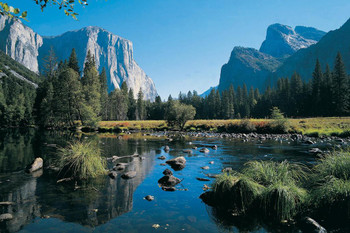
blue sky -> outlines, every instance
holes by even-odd
[[[40,35],[57,35],[69,30],[73,30],[92,25],[101,27],[109,31],[132,41],[134,45],[134,57],[137,62],[154,81],[159,94],[164,100],[170,94],[177,96],[180,91],[185,92],[196,89],[200,94],[210,87],[218,84],[221,66],[228,61],[233,46],[241,46],[259,48],[266,35],[266,30],[269,25],[275,23],[280,23],[292,26],[302,25],[307,26],[312,26],[325,31],[337,29],[350,17],[350,0],[204,0],[88,0],[89,6],[84,8],[76,6],[76,10],[79,14],[78,21],[66,16],[55,7],[48,7],[42,13],[33,0],[10,0],[11,4],[23,10],[28,10],[28,22],[24,22]]]

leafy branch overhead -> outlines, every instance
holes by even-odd
[[[42,12],[48,5],[53,5],[58,6],[59,10],[63,9],[64,13],[68,16],[70,16],[75,19],[77,19],[77,15],[79,14],[74,11],[74,6],[78,3],[83,6],[84,6],[88,5],[87,0],[34,0],[35,3],[39,6],[40,6]],[[24,19],[26,20],[27,15],[27,11],[22,11],[18,8],[8,5],[8,3],[4,2],[0,2],[0,15],[3,15],[16,18]]]

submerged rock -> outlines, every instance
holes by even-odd
[[[201,151],[199,152],[205,153],[209,153],[209,149],[205,148],[203,148],[199,150]]]
[[[163,172],[163,173],[165,176],[169,176],[173,175],[173,172],[171,170],[167,169],[166,168]]]
[[[317,222],[313,219],[309,217],[305,217],[302,221],[302,227],[305,232],[323,233],[327,233],[327,230],[323,227]]]
[[[201,167],[201,169],[206,170],[210,169],[209,168],[209,166],[203,166],[205,167]]]
[[[154,200],[154,196],[148,195],[144,198],[144,199],[148,201],[153,201]]]
[[[166,163],[170,165],[174,170],[179,170],[183,169],[186,165],[186,159],[182,156],[180,157],[179,157],[166,161]]]
[[[31,164],[26,167],[26,171],[30,173],[31,173],[40,169],[43,167],[43,159],[39,157],[35,159],[32,163],[33,164]]]
[[[137,176],[135,175],[137,174],[136,171],[131,171],[124,173],[121,177],[124,179],[131,179]]]
[[[199,181],[211,181],[209,179],[205,178],[201,178],[197,177],[196,179]]]
[[[13,215],[8,213],[4,213],[6,214],[1,214],[0,217],[0,223],[1,221],[12,220],[13,219]]]
[[[318,148],[313,148],[308,151],[308,152],[312,154],[321,154],[324,152]]]
[[[108,173],[108,176],[113,179],[114,179],[118,176],[117,172],[113,171],[112,171]]]
[[[161,156],[159,157],[158,158],[158,159],[163,160],[167,159],[166,158],[165,156]]]

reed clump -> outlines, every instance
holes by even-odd
[[[98,176],[106,174],[106,162],[101,156],[101,151],[97,143],[91,142],[81,142],[77,141],[70,144],[64,148],[60,148],[58,154],[59,155],[58,162],[58,167],[60,168],[59,177],[61,178],[65,178],[69,177],[75,180],[81,180],[98,177]]]

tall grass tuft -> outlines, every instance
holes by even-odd
[[[295,185],[291,184],[289,185],[280,183],[276,183],[266,188],[267,189],[262,193],[261,204],[261,208],[266,216],[269,216],[277,220],[288,220],[293,218],[297,214],[300,209],[302,203],[306,200],[307,194],[306,190],[300,188]]]
[[[341,179],[350,179],[350,150],[343,150],[341,151],[334,151],[331,153],[324,156],[320,159],[319,164],[315,166],[315,173],[316,173],[318,177],[323,178],[330,176]]]
[[[287,184],[294,184],[298,183],[303,180],[306,176],[306,172],[307,168],[300,164],[292,164],[285,161],[279,163],[271,161],[251,161],[246,163],[244,168],[243,173],[244,174],[252,179],[262,185],[267,186],[278,183]]]
[[[59,154],[58,165],[60,170],[59,176],[64,178],[71,177],[76,180],[80,180],[84,179],[93,178],[106,173],[106,162],[102,158],[100,149],[97,143],[89,142],[81,142],[77,141],[68,145],[67,147],[59,149]]]
[[[338,214],[349,219],[350,217],[350,150],[335,151],[321,158],[319,162],[314,169],[314,178],[311,183],[313,188],[309,199],[311,206],[314,206],[321,211],[331,215]]]
[[[262,185],[260,185],[249,178],[243,175],[239,174],[226,174],[226,173],[219,176],[215,182],[213,186],[214,198],[220,202],[220,204],[224,204],[225,206],[230,208],[234,211],[238,213],[244,213],[249,210],[257,199],[258,196],[263,192],[264,188]]]

